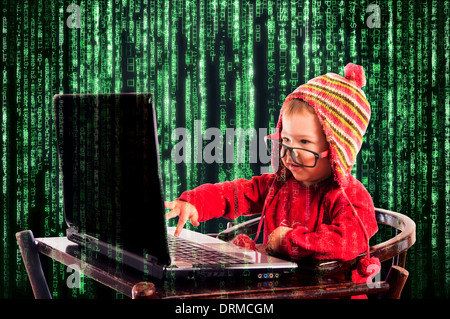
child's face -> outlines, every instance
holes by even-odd
[[[287,116],[283,116],[282,121],[282,131],[281,133],[282,143],[290,147],[296,147],[301,148],[319,153],[323,152],[329,149],[329,145],[324,134],[322,127],[315,113],[305,109]],[[328,157],[318,159],[316,166],[311,168],[299,166],[293,162],[289,150],[282,159],[283,163],[292,173],[295,179],[306,186],[310,186],[318,183],[328,178],[332,173],[330,162]]]

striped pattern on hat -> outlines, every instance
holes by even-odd
[[[361,147],[364,135],[368,126],[371,114],[370,105],[361,89],[365,84],[366,81],[363,67],[350,63],[344,69],[345,77],[330,73],[317,77],[300,86],[286,98],[283,107],[292,99],[300,99],[306,102],[315,109],[321,123],[330,146],[330,157],[335,176],[337,180],[341,185],[346,183],[346,177],[350,172],[356,160],[356,157]]]

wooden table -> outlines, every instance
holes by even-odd
[[[146,278],[143,273],[123,265],[118,268],[115,261],[99,254],[84,255],[79,246],[64,237],[52,237],[50,238],[39,238],[35,239],[37,251],[65,265],[70,266],[77,265],[83,274],[127,296],[132,297],[133,287],[139,283],[145,282],[154,284],[155,292],[151,297],[168,299],[173,298],[211,298],[215,299],[222,298],[255,298],[259,299],[278,298],[309,299],[347,297],[355,295],[379,293],[389,290],[389,284],[384,281],[378,282],[374,285],[356,284],[351,281],[330,276],[321,277],[308,272],[298,271],[291,277],[272,280],[254,280],[244,277],[237,278],[231,277],[214,279],[178,280],[170,280],[162,281],[151,278]]]

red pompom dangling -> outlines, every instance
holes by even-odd
[[[366,83],[366,79],[363,67],[352,63],[348,63],[345,67],[344,70],[345,78],[351,82],[352,82],[359,88],[360,88],[364,87]]]
[[[381,265],[380,261],[377,257],[373,257],[369,258],[367,257],[363,257],[365,258],[360,259],[357,266],[357,270],[358,274],[362,277],[367,277],[376,275],[380,270],[381,269]]]
[[[254,241],[246,235],[242,234],[240,234],[233,239],[232,243],[238,246],[248,249],[252,250],[256,250],[256,245]]]

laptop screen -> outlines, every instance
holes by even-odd
[[[162,193],[155,112],[152,93],[125,93],[114,94],[56,95],[54,101],[59,158],[63,181],[64,211],[66,223],[80,234],[86,234],[113,245],[138,254],[146,252],[158,259],[160,263],[169,264],[170,260],[167,245],[163,198]]]

